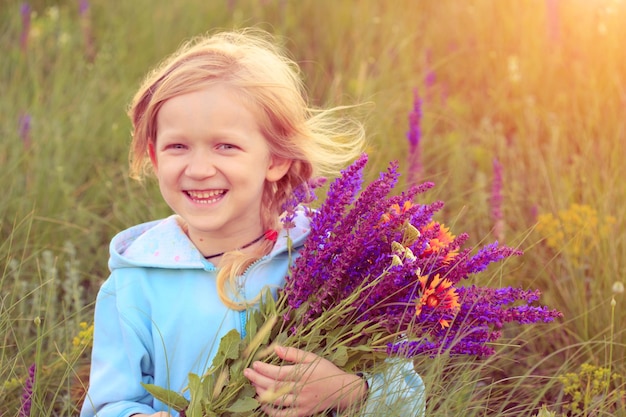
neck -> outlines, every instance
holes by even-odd
[[[266,238],[267,232],[266,232],[261,235],[253,240],[240,247],[232,249],[231,251],[240,250],[245,249],[255,244],[265,238]],[[205,259],[210,259],[219,257],[223,255],[228,251],[218,253],[214,254],[205,256],[204,255]]]

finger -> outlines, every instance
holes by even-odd
[[[256,369],[246,368],[243,373],[246,378],[256,387],[262,388],[264,389],[268,389],[273,386],[277,384],[277,379],[270,375],[268,375],[262,372],[258,372]]]
[[[268,364],[260,361],[255,361],[252,365],[252,370],[257,373],[275,381],[294,381],[293,373],[294,375],[294,366],[289,365],[285,366],[281,366]]]
[[[257,393],[257,400],[262,404],[268,405],[280,408],[287,407],[293,407],[297,403],[297,399],[296,395],[294,395],[289,387],[283,387],[277,390],[270,389]]]
[[[294,363],[311,363],[319,359],[319,356],[313,353],[309,352],[299,349],[291,347],[287,347],[276,345],[275,350],[276,354],[282,359],[289,362]]]
[[[275,407],[265,404],[261,405],[261,409],[267,416],[272,417],[299,417],[307,414],[301,412],[297,407]]]

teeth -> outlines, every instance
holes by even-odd
[[[202,203],[210,203],[218,201],[219,199],[225,192],[224,190],[213,190],[209,191],[187,191],[187,193],[192,199],[197,200],[203,200]]]

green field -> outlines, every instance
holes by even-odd
[[[100,284],[107,278],[108,243],[115,233],[132,225],[170,214],[153,181],[137,183],[128,177],[129,121],[124,112],[145,73],[189,37],[211,31],[255,26],[276,34],[301,66],[312,104],[320,106],[361,104],[354,111],[368,130],[369,179],[374,179],[390,160],[399,160],[402,173],[409,172],[407,130],[415,93],[421,98],[422,110],[418,181],[433,181],[436,187],[421,197],[424,201],[444,200],[447,206],[436,216],[456,234],[470,233],[469,248],[497,241],[523,250],[525,255],[494,266],[474,278],[480,285],[515,286],[542,290],[542,304],[561,310],[564,316],[558,323],[507,327],[494,356],[487,358],[420,358],[416,365],[428,388],[427,416],[626,416],[626,208],[626,1],[620,0],[308,0],[68,1],[30,1],[30,11],[23,14],[24,2],[0,0],[0,190],[0,417],[17,416],[30,367],[37,364],[31,416],[76,416],[89,358],[93,303]],[[501,167],[501,207],[494,207],[493,191],[497,165]]]

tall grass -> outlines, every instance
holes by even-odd
[[[123,228],[168,214],[153,182],[138,184],[128,180],[127,151],[130,135],[125,108],[144,73],[190,36],[213,30],[257,26],[278,34],[302,68],[312,102],[320,106],[359,103],[370,138],[370,165],[382,169],[390,159],[399,159],[406,171],[408,117],[415,89],[422,100],[421,179],[437,183],[427,198],[447,201],[440,219],[458,233],[468,231],[475,246],[503,235],[504,243],[524,249],[526,255],[476,277],[481,284],[516,285],[543,290],[543,302],[565,313],[561,323],[508,329],[496,356],[484,359],[436,357],[419,360],[417,366],[428,387],[428,416],[536,415],[544,404],[549,411],[574,415],[625,415],[626,340],[623,284],[626,279],[626,134],[626,59],[624,53],[626,4],[619,0],[541,0],[311,1],[254,0],[168,2],[163,0],[123,2],[81,1],[30,1],[28,43],[19,43],[23,29],[22,2],[4,0],[0,7],[0,72],[2,91],[0,102],[0,260],[0,369],[2,416],[17,415],[31,365],[36,364],[31,415],[74,415],[85,378],[82,374],[89,355],[89,333],[96,290],[107,275],[107,246],[112,235]],[[490,204],[494,158],[502,164],[503,230],[495,233]],[[616,375],[608,381],[603,371]]]

